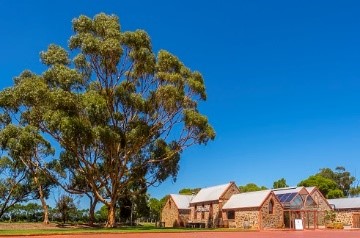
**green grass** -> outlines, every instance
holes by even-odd
[[[0,230],[0,236],[27,235],[46,235],[69,234],[75,234],[98,233],[147,233],[152,232],[150,233],[178,232],[188,232],[221,231],[221,232],[228,231],[241,231],[236,229],[220,228],[216,229],[212,228],[207,229],[201,228],[157,228],[152,225],[146,225],[134,227],[129,227],[107,228],[57,228],[51,229],[53,228],[39,229],[21,229],[21,225],[19,225],[19,229],[10,229]]]

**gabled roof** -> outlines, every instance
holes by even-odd
[[[179,210],[183,210],[190,209],[189,205],[194,196],[192,195],[188,195],[174,194],[170,194],[170,195],[175,203],[177,207]]]
[[[272,192],[271,190],[263,190],[261,191],[249,192],[232,195],[231,197],[226,203],[223,207],[223,209],[234,209],[243,208],[260,207],[266,199]]]
[[[201,189],[197,194],[192,200],[191,203],[198,203],[210,201],[214,201],[218,200],[225,191],[231,186],[232,182],[226,184],[215,186],[209,187]]]
[[[327,200],[330,205],[334,205],[334,209],[349,209],[360,208],[360,197],[356,197],[354,198],[345,198],[333,199],[329,199]]]
[[[311,194],[316,188],[317,187],[305,187],[309,194]]]

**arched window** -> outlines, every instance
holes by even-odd
[[[274,203],[275,202],[271,199],[269,203],[269,214],[273,214]]]

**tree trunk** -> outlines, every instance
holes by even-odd
[[[108,215],[107,220],[106,227],[115,227],[116,223],[115,215],[116,205],[115,203],[111,201],[108,205],[107,208],[108,206]]]
[[[39,184],[38,179],[35,175],[34,182],[35,180],[35,182],[38,186],[39,198],[41,202],[43,209],[43,214],[44,218],[43,223],[45,224],[49,224],[48,205],[47,207],[46,201],[44,195],[42,186]]]
[[[49,216],[48,207],[46,203],[45,199],[43,196],[41,197],[40,198],[44,212],[43,211],[44,218],[43,223],[45,224],[49,224]]]
[[[89,225],[93,225],[95,221],[95,210],[98,200],[97,198],[94,198],[90,196],[88,196],[90,200],[89,217]]]

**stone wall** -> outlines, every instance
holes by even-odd
[[[240,193],[239,189],[236,185],[235,183],[231,183],[231,184],[228,188],[220,198],[221,202],[222,200],[224,205],[226,201],[229,200],[232,195]]]
[[[175,203],[171,197],[169,197],[169,198],[165,204],[161,214],[161,221],[165,223],[165,227],[174,227],[185,226],[188,220],[189,220],[190,210],[181,210],[179,211]]]
[[[206,203],[202,203],[194,205],[191,205],[190,210],[191,210],[190,215],[190,219],[188,220],[195,222],[202,222],[206,224],[206,227],[213,227],[221,215],[220,211],[220,207],[218,203],[212,202],[208,202]]]
[[[263,203],[261,207],[251,208],[235,209],[235,219],[227,219],[227,213],[224,212],[224,219],[228,220],[229,227],[249,229],[271,229],[282,228],[284,223],[283,216],[283,208],[280,202],[279,202],[274,194],[271,194]],[[271,199],[273,202],[273,211],[270,215],[269,206]]]
[[[267,229],[272,228],[270,229],[278,228],[282,228],[284,224],[283,213],[283,208],[280,202],[276,199],[275,195],[271,193],[271,194],[265,201],[262,206],[260,210],[261,220],[260,229]],[[269,205],[272,200],[273,202],[273,211],[271,215],[269,212]]]
[[[190,215],[190,220],[196,222],[201,222],[205,223],[205,226],[208,227],[221,226],[223,223],[222,211],[222,207],[229,199],[233,194],[238,194],[239,190],[235,183],[232,183],[222,195],[220,199],[215,201],[205,201],[201,203],[191,204],[190,207],[191,210]]]
[[[326,211],[332,210],[328,203],[326,199],[317,188],[311,194],[311,196],[316,203],[317,203],[317,207],[316,210],[318,211],[317,216],[317,226],[321,226],[325,225],[325,217]]]
[[[229,227],[239,228],[250,229],[259,229],[260,225],[259,224],[259,212],[257,208],[252,208],[254,209],[241,210],[243,209],[237,210],[235,212],[235,219],[233,220],[228,220],[229,224]]]
[[[349,226],[353,227],[353,215],[354,213],[358,213],[360,212],[360,208],[358,209],[347,209],[335,210],[336,214],[336,222],[340,222],[344,224],[345,225],[351,225]]]

